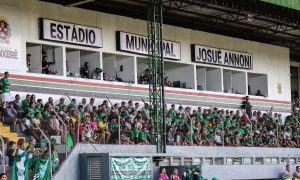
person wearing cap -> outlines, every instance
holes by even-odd
[[[193,176],[190,166],[186,166],[185,169],[185,171],[182,175],[182,180],[192,180],[193,178]]]
[[[10,100],[10,84],[11,86],[9,78],[9,72],[5,72],[4,75],[4,76],[0,81],[2,93],[3,100],[2,98],[3,104],[3,108],[7,108],[5,107],[9,104],[7,104]]]
[[[193,175],[193,180],[202,180],[203,178],[201,175],[201,166],[200,165],[196,165],[195,168],[196,169]]]

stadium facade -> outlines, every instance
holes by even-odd
[[[36,93],[55,96],[59,97],[67,92],[70,96],[81,97],[110,98],[114,100],[132,100],[137,101],[148,100],[148,85],[138,80],[148,67],[147,62],[147,21],[127,17],[70,7],[33,0],[1,0],[0,5],[0,21],[6,22],[5,27],[0,28],[0,64],[1,76],[5,70],[10,72],[13,93],[24,95],[28,93]],[[262,110],[267,111],[273,106],[275,112],[286,114],[290,112],[291,102],[290,65],[298,66],[298,64],[290,61],[289,49],[281,47],[247,40],[218,35],[186,28],[164,25],[164,39],[165,75],[176,87],[166,87],[166,100],[168,104],[174,103],[195,106],[215,106],[221,108],[239,108],[242,100],[246,95],[250,96],[253,110]],[[238,171],[245,171],[246,168],[253,173],[258,169],[273,172],[265,175],[266,178],[274,178],[274,173],[282,168],[281,163],[300,162],[300,153],[295,149],[287,149],[235,148],[203,147],[199,150],[189,147],[167,147],[167,164],[171,165],[175,160],[183,165],[186,160],[207,162],[207,172],[206,177],[214,177],[213,172],[220,168],[215,164],[216,158],[223,158],[223,162],[237,158],[241,166],[235,167]],[[80,174],[65,176],[70,169],[80,170],[78,154],[90,153],[111,153],[110,156],[148,155],[152,157],[165,157],[166,155],[156,154],[154,146],[119,147],[102,145],[78,145],[71,154],[70,159],[63,164],[61,171],[57,173],[55,179],[80,179]],[[93,72],[97,67],[104,71],[99,74],[93,73],[93,79],[86,79],[80,78],[80,68],[88,61]],[[53,71],[57,71],[55,75],[46,75],[41,73],[42,58],[46,53]],[[31,72],[27,72],[26,54],[31,54]],[[219,173],[219,177],[224,180],[234,178],[233,174]],[[68,60],[72,74],[68,78],[66,64]],[[254,96],[257,90],[261,91],[266,97]],[[248,169],[245,165],[246,161],[254,166]],[[273,162],[274,169],[264,165]],[[242,178],[249,179],[252,175],[248,173]],[[153,164],[153,171],[158,171],[158,166]],[[226,166],[227,170],[232,172],[232,166]]]

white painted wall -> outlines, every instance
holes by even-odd
[[[141,20],[91,11],[47,3],[34,0],[26,0],[26,2],[22,0],[1,0],[0,14],[5,15],[3,10],[6,5],[18,7],[20,11],[15,14],[16,19],[19,19],[21,23],[19,28],[22,33],[22,44],[25,45],[25,42],[46,43],[52,45],[89,50],[95,50],[126,55],[137,56],[128,53],[116,51],[115,36],[115,31],[123,31],[143,35],[147,35],[147,26],[146,22]],[[191,60],[191,52],[190,48],[191,44],[197,44],[226,49],[251,53],[253,54],[253,70],[234,69],[239,71],[257,73],[266,73],[268,76],[268,95],[270,99],[283,100],[290,101],[290,95],[289,62],[289,49],[281,47],[234,38],[183,28],[166,25],[164,27],[164,38],[173,41],[181,42],[181,62],[189,64],[194,64]],[[38,39],[38,18],[42,17],[67,22],[92,26],[101,27],[103,31],[103,49],[97,49],[86,47],[81,47],[74,45],[42,41]],[[276,91],[278,82],[282,84],[282,93],[280,94]],[[25,62],[25,48],[23,48],[22,56]],[[7,69],[7,66],[1,69]],[[229,70],[234,68],[225,68]],[[192,74],[195,72],[189,72]]]

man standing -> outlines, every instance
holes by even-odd
[[[293,174],[293,176],[294,180],[300,180],[300,166],[296,166],[296,170]]]
[[[245,99],[245,101],[243,101],[242,109],[245,109],[246,113],[248,115],[249,121],[252,117],[252,106],[250,102],[249,101],[249,96],[246,96]]]
[[[27,54],[26,59],[27,68],[27,72],[31,72],[31,54]]]
[[[284,172],[282,172],[281,176],[282,180],[292,180],[293,176],[291,172],[290,171],[290,165],[286,165],[286,168]]]
[[[192,180],[193,178],[193,176],[190,166],[186,166],[185,169],[185,171],[182,175],[182,180]]]
[[[196,168],[196,172],[195,170],[193,177],[193,180],[202,180],[203,178],[201,175],[201,167],[202,166],[198,165],[194,168]]]
[[[6,108],[8,104],[8,103],[10,100],[10,83],[8,77],[9,79],[9,72],[5,72],[4,75],[5,76],[1,79],[0,83],[1,81],[1,87],[3,99],[3,108]]]

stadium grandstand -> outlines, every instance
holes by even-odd
[[[270,179],[300,180],[300,103],[299,94],[300,82],[300,1],[294,0],[89,0],[0,0],[0,152],[0,180],[10,179],[15,180],[156,180],[228,180],[233,179],[248,180]]]

